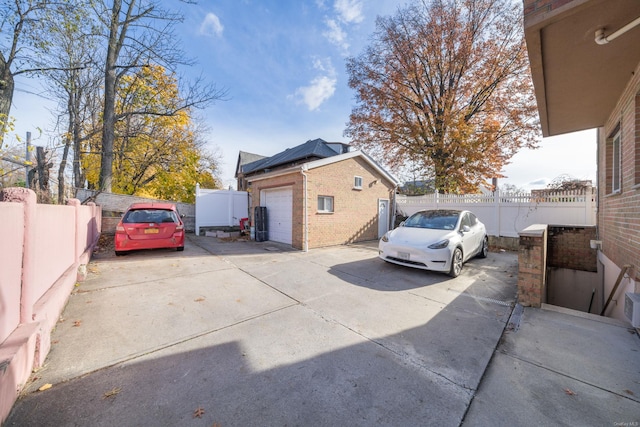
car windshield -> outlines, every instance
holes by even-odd
[[[168,223],[172,222],[177,223],[177,218],[174,212],[169,210],[155,209],[138,209],[129,211],[126,213],[123,219],[123,223]]]
[[[459,212],[451,211],[427,211],[423,212],[418,212],[407,219],[404,224],[405,227],[433,229],[448,230],[453,230],[457,223],[459,216]]]

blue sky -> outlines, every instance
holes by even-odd
[[[361,53],[374,29],[377,15],[392,15],[405,1],[377,0],[201,0],[198,5],[182,6],[186,21],[177,27],[177,33],[183,41],[186,54],[197,63],[180,71],[187,76],[202,76],[219,87],[228,89],[228,99],[199,112],[210,129],[207,139],[210,147],[221,155],[220,176],[225,187],[236,184],[233,176],[239,150],[270,156],[311,139],[320,138],[330,141],[350,142],[342,135],[354,101],[354,94],[349,88],[345,65],[346,58]],[[562,174],[568,174],[576,178],[595,180],[596,149],[595,130],[543,140],[539,150],[519,152],[503,172],[509,177],[500,181],[526,189],[544,187],[548,181]],[[47,112],[43,101],[24,92],[33,90],[32,82],[19,79],[12,114],[17,120],[16,132],[21,136],[34,125],[50,129],[51,118],[41,119]],[[176,4],[175,0],[164,0],[171,8]]]

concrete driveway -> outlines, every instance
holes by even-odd
[[[271,425],[304,426],[379,425],[400,426],[434,425],[449,426],[461,424],[512,312],[516,294],[517,253],[490,253],[488,258],[470,260],[459,278],[387,264],[378,259],[375,243],[317,249],[304,253],[270,242],[219,242],[214,238],[189,236],[185,252],[153,251],[135,253],[122,257],[100,254],[90,263],[88,279],[77,287],[53,334],[53,347],[45,365],[32,379],[5,425],[77,426],[236,426]],[[45,391],[36,391],[46,383],[53,386]]]

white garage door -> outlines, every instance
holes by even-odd
[[[282,187],[279,188],[262,191],[261,196],[262,205],[267,207],[268,236],[268,240],[288,244],[292,244],[292,187]]]

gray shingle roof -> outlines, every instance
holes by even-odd
[[[326,158],[340,154],[330,147],[326,141],[319,138],[314,140],[310,140],[305,143],[295,147],[287,149],[268,158],[260,159],[242,166],[242,172],[246,174],[294,163],[306,159],[313,159]]]

